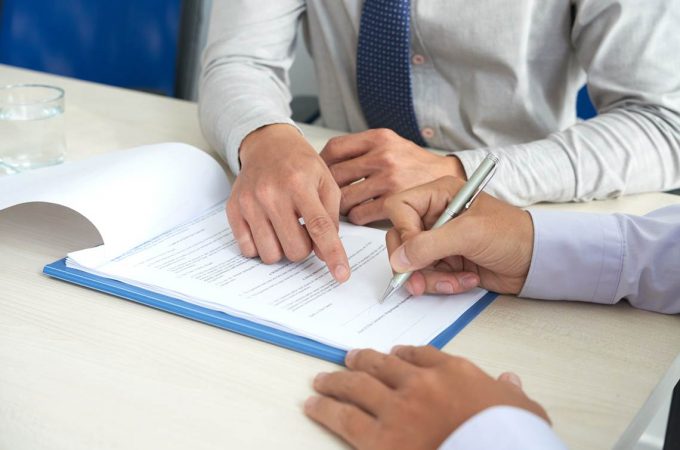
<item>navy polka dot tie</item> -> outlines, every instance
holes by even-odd
[[[361,17],[358,41],[356,77],[359,101],[366,120],[370,128],[388,128],[421,146],[426,145],[420,133],[413,105],[410,65],[410,0],[365,0]]]

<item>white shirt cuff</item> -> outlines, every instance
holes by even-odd
[[[482,411],[466,421],[456,430],[440,445],[439,450],[470,449],[489,449],[502,450],[519,449],[526,450],[539,449],[543,450],[566,449],[565,445],[558,438],[546,421],[523,409],[510,406],[495,406]]]
[[[523,297],[560,300],[576,300],[609,304],[617,303],[616,293],[620,280],[624,256],[624,242],[619,224],[614,215],[534,210],[529,210],[534,226],[534,243],[531,265],[524,287],[518,296]]]

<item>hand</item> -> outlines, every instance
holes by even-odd
[[[465,173],[459,160],[455,157],[437,155],[422,148],[388,129],[376,129],[331,139],[322,151],[321,156],[328,166],[342,193],[340,213],[347,216],[351,222],[362,225],[387,218],[382,204],[387,196],[447,175],[465,178]]]
[[[313,387],[321,396],[309,397],[304,408],[307,415],[341,437],[354,447],[361,450],[406,449],[412,450],[435,449],[455,430],[469,418],[492,406],[507,405],[524,409],[549,422],[546,412],[539,404],[529,399],[522,390],[519,379],[516,374],[504,373],[496,381],[468,360],[443,353],[430,346],[420,347],[398,346],[388,355],[371,350],[353,351],[347,354],[346,365],[351,370],[318,374],[314,381]]]
[[[259,256],[267,264],[279,261],[285,255],[290,261],[299,261],[307,257],[313,247],[318,257],[323,259],[336,280],[340,282],[346,281],[350,274],[348,260],[338,234],[340,192],[328,169],[316,152],[293,127],[286,125],[271,125],[257,130],[248,135],[241,145],[240,155],[242,169],[235,182],[227,206],[227,215],[241,252],[248,257]],[[301,216],[304,220],[304,226],[298,221]]]
[[[463,292],[481,284],[486,289],[501,293],[517,294],[521,291],[529,270],[533,248],[533,224],[529,213],[482,193],[477,198],[470,209],[438,229],[428,231],[446,207],[451,199],[464,184],[462,180],[449,176],[393,196],[386,201],[385,209],[394,226],[387,234],[387,245],[393,270],[397,272],[416,271],[405,286],[412,295],[420,295],[426,292],[449,294]]]

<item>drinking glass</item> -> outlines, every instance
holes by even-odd
[[[0,87],[0,174],[9,174],[60,163],[64,160],[66,145],[64,131],[64,90],[58,87],[36,84],[19,84]]]

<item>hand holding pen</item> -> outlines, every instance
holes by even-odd
[[[385,204],[386,211],[394,226],[387,234],[387,244],[391,264],[397,278],[402,273],[414,272],[406,284],[408,291],[414,295],[429,293],[449,294],[463,292],[479,285],[487,289],[502,293],[517,293],[521,290],[529,268],[533,246],[533,226],[530,215],[526,212],[480,192],[488,175],[471,194],[464,189],[473,179],[474,174],[467,183],[452,177],[446,177],[390,197]],[[468,199],[461,210],[466,212],[436,228],[435,223],[443,216],[442,212],[464,194]],[[475,205],[470,207],[472,199]]]

